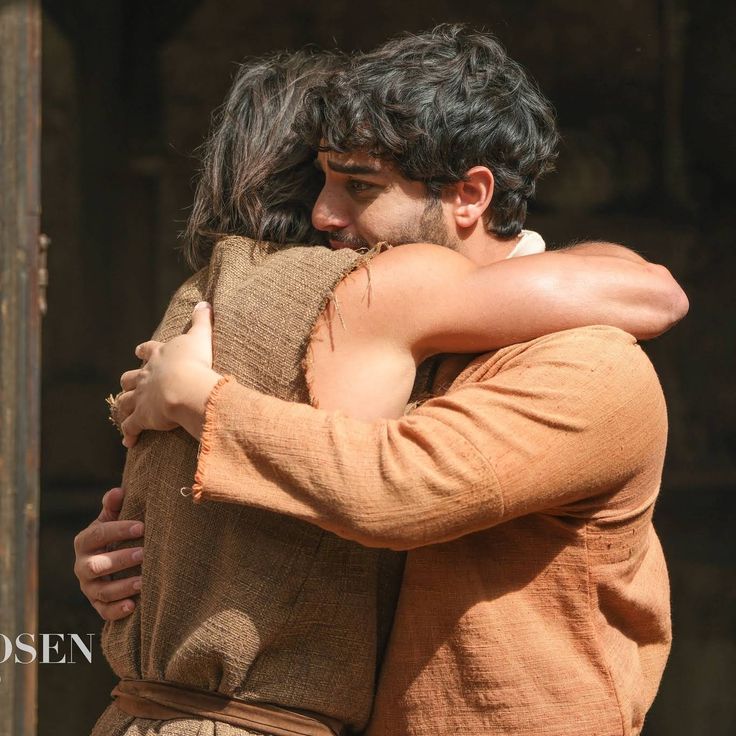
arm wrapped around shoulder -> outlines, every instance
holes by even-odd
[[[631,336],[612,327],[588,327],[557,333],[480,357],[459,377],[447,395],[430,400],[406,417],[369,423],[267,397],[229,382],[208,405],[205,435],[208,451],[201,459],[196,479],[201,498],[242,503],[292,515],[366,545],[406,549],[445,541],[527,514],[547,510],[612,491],[646,469],[661,468],[666,440],[666,413],[660,385],[649,361]]]

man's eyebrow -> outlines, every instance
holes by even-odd
[[[363,175],[368,174],[379,174],[382,170],[382,166],[378,162],[374,165],[343,164],[327,158],[327,164],[330,169],[338,173]]]

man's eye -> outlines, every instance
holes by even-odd
[[[365,182],[353,180],[348,181],[348,187],[352,192],[357,193],[362,193],[367,191],[371,189],[375,185]]]

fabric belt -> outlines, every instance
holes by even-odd
[[[117,707],[129,715],[141,718],[160,720],[169,720],[194,716],[255,730],[271,736],[342,736],[343,724],[323,716],[281,708],[277,706],[256,704],[228,697],[222,694],[188,687],[178,683],[152,680],[122,679],[111,692]]]

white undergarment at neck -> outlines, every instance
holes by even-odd
[[[518,241],[516,245],[506,258],[536,254],[544,252],[546,247],[544,239],[537,232],[529,230],[522,230],[518,237]]]

